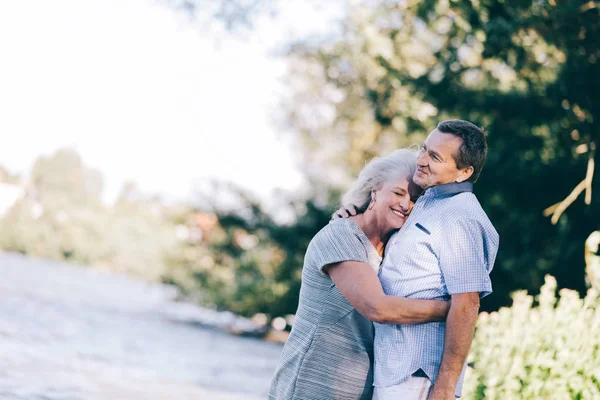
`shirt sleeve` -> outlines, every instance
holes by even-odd
[[[467,218],[457,218],[446,227],[442,241],[443,245],[439,262],[445,284],[449,294],[453,294],[473,292],[478,292],[482,298],[488,295],[493,291],[489,274],[492,268],[489,255],[489,241],[485,230],[475,219]]]
[[[325,274],[324,268],[328,265],[345,261],[355,261],[368,263],[367,251],[364,244],[356,233],[347,225],[348,221],[335,220],[317,234],[313,239],[309,247],[307,256],[312,258],[316,267],[321,274]]]

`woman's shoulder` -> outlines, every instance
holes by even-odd
[[[314,236],[309,247],[317,248],[321,250],[344,249],[352,249],[355,251],[359,251],[364,252],[365,244],[359,227],[354,221],[347,219],[336,219],[331,221]]]
[[[328,265],[345,261],[356,261],[368,263],[369,259],[367,248],[356,231],[361,229],[355,223],[350,220],[340,220],[331,221],[316,234],[311,241],[306,252],[304,262],[305,267],[309,266],[308,272],[313,271],[325,275],[323,268]]]
[[[332,220],[324,227],[319,231],[315,237],[325,238],[326,237],[334,239],[353,238],[358,238],[359,234],[358,230],[360,229],[355,222],[349,219],[345,218],[340,218]]]

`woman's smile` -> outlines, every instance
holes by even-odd
[[[402,211],[391,208],[393,214],[400,218],[405,219],[407,217],[407,213],[402,212]]]

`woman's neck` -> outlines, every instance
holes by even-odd
[[[372,244],[380,256],[383,255],[384,248],[393,231],[385,232],[378,223],[378,222],[371,213],[366,212],[349,218],[356,222]]]

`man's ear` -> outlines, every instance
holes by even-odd
[[[456,182],[460,183],[468,180],[472,175],[474,171],[474,169],[471,165],[467,167],[459,170],[459,173],[457,179],[456,177]]]

